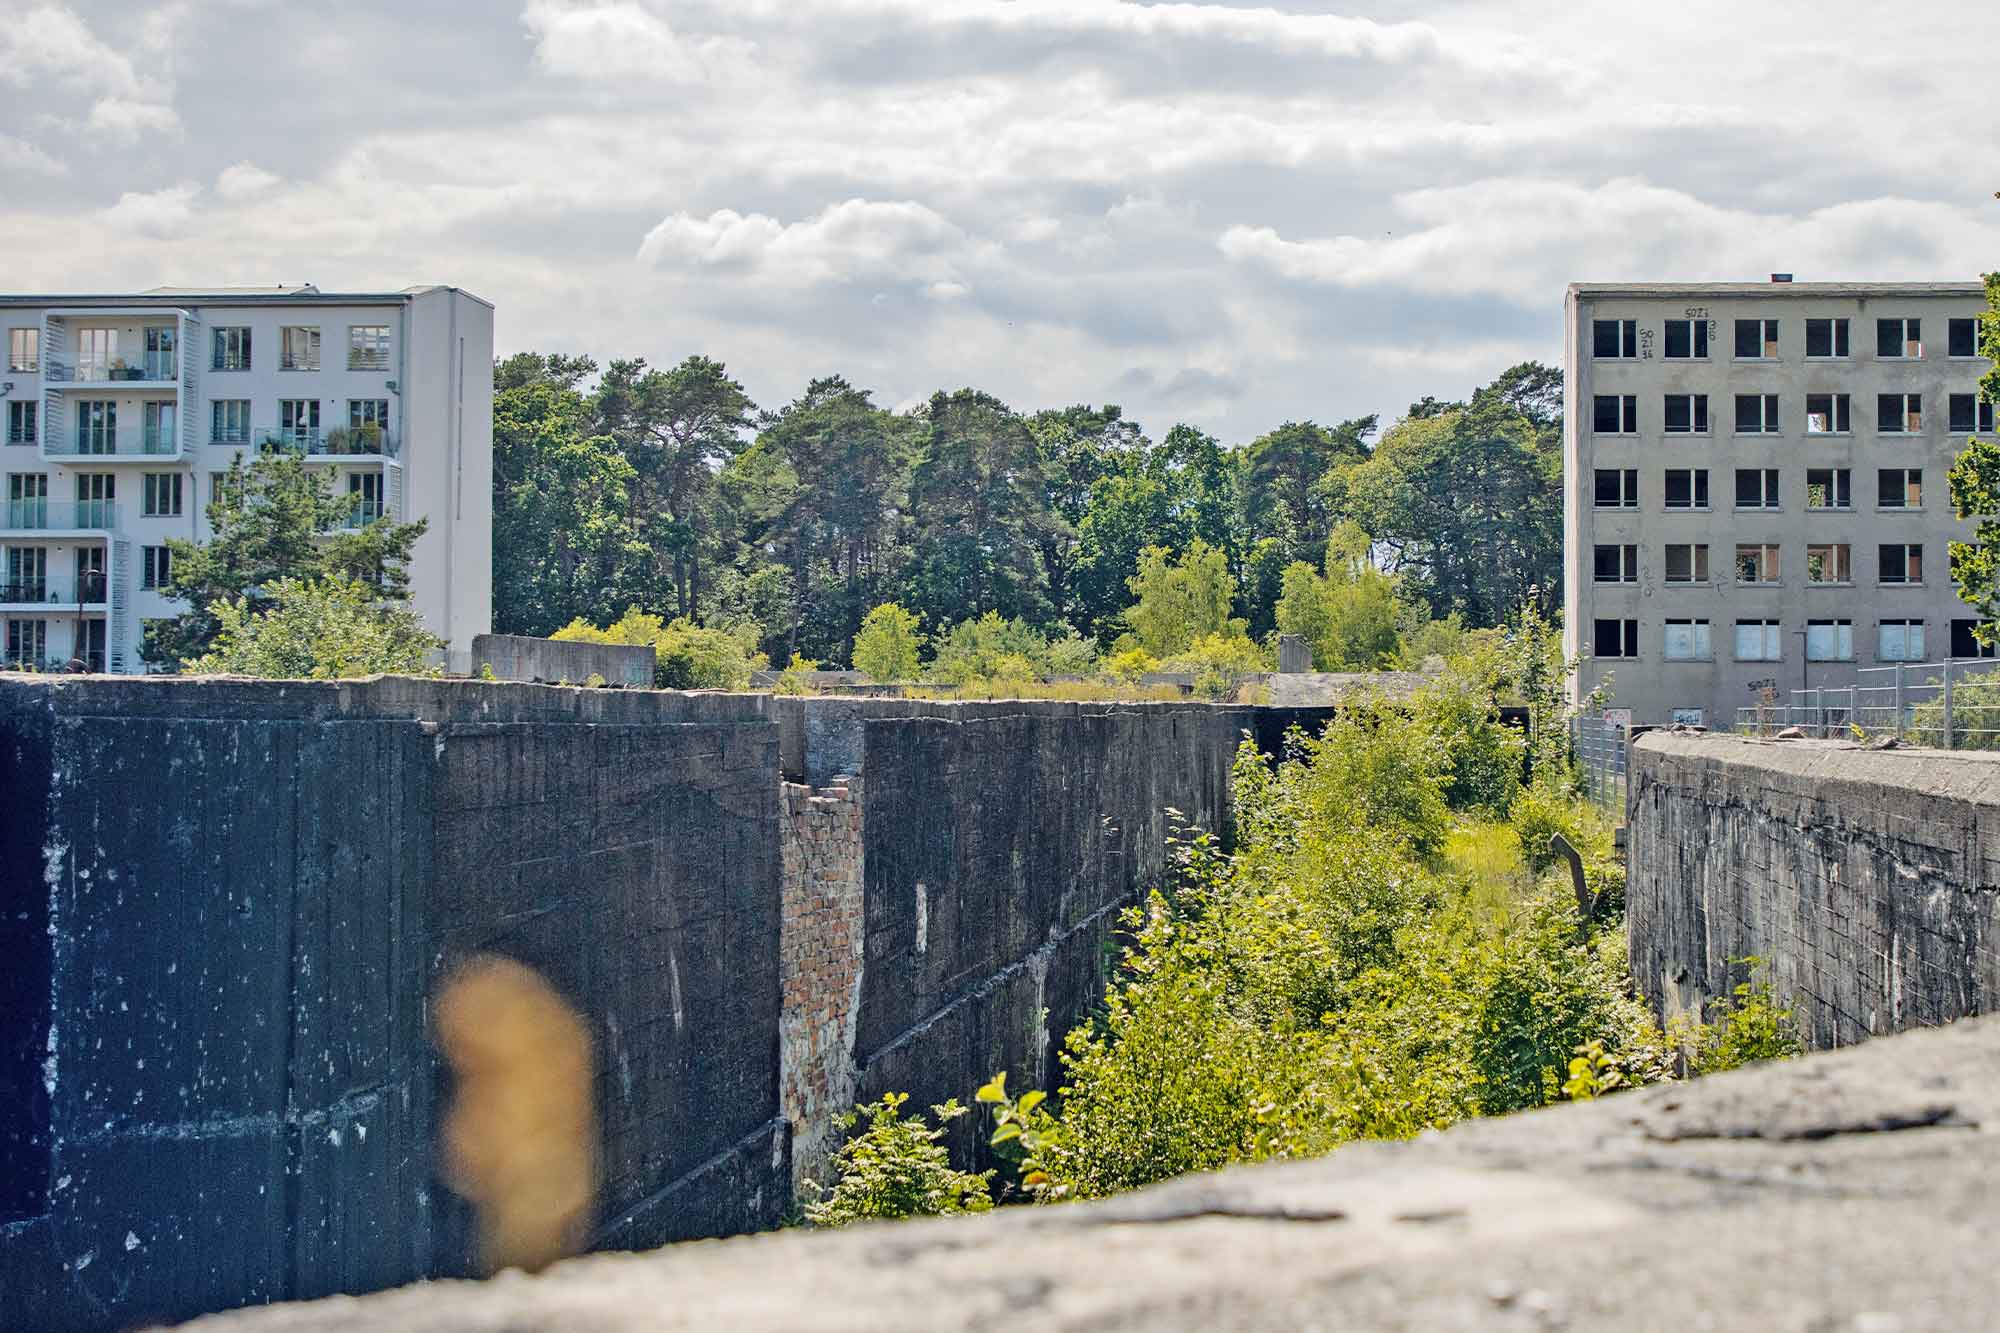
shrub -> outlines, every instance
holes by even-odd
[[[1719,1002],[1717,1020],[1704,1025],[1682,1025],[1670,1034],[1687,1047],[1690,1072],[1696,1075],[1728,1071],[1753,1063],[1796,1056],[1803,1051],[1791,1008],[1779,1005],[1768,983],[1755,977],[1762,960],[1753,957],[1735,960],[1753,970],[1752,978],[1736,985],[1730,998]]]
[[[268,587],[262,609],[253,610],[246,599],[215,602],[209,609],[220,626],[209,652],[186,663],[186,670],[199,674],[233,674],[271,678],[328,680],[382,673],[435,675],[429,659],[445,647],[405,604],[385,602],[362,582],[334,576],[315,580],[281,579]]]
[[[1142,648],[1134,646],[1115,653],[1104,662],[1106,672],[1119,679],[1129,681],[1160,670],[1160,663]]]
[[[1194,691],[1206,698],[1219,699],[1228,695],[1244,676],[1268,670],[1270,666],[1262,649],[1239,630],[1206,635],[1196,640],[1183,652],[1169,659],[1161,670],[1194,673]]]
[[[653,646],[656,654],[655,686],[664,689],[747,689],[752,671],[764,669],[768,661],[756,648],[758,633],[756,626],[702,627],[683,617],[667,623],[661,617],[644,613],[634,606],[612,625],[600,629],[579,617],[551,636],[558,640]]]
[[[1497,673],[1488,658],[1460,659],[1445,673],[1418,690],[1411,703],[1418,724],[1432,736],[1443,754],[1445,802],[1454,810],[1476,812],[1494,818],[1505,817],[1519,794],[1526,739],[1518,730],[1501,722],[1496,702]]]
[[[896,682],[914,678],[918,672],[920,651],[925,637],[919,632],[920,618],[892,601],[871,609],[864,618],[854,640],[852,654],[853,666],[878,682]]]
[[[952,1170],[943,1140],[947,1123],[968,1111],[953,1099],[931,1109],[938,1126],[927,1124],[921,1115],[904,1120],[900,1112],[909,1094],[892,1092],[839,1118],[841,1128],[850,1129],[865,1115],[867,1127],[845,1141],[835,1156],[836,1184],[804,1208],[806,1219],[816,1226],[835,1227],[862,1220],[983,1213],[993,1207],[989,1186],[994,1172],[969,1173]]]

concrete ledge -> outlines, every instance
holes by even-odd
[[[625,688],[651,688],[655,679],[656,655],[652,647],[548,639],[525,636],[488,634],[475,637],[471,654],[472,673],[488,666],[502,680],[526,682],[583,684],[596,674],[610,686]]]
[[[1353,1145],[1319,1161],[1247,1168],[1190,1178],[1092,1206],[1007,1210],[985,1218],[868,1226],[837,1233],[786,1233],[572,1261],[536,1278],[437,1283],[364,1298],[239,1312],[192,1325],[209,1333],[497,1333],[501,1330],[791,1330],[1069,1328],[1124,1330],[1470,1329],[1964,1329],[1990,1318],[1994,1289],[1986,1241],[2000,1210],[2000,1019],[1984,1019],[1783,1064],[1460,1127],[1409,1143]]]
[[[1877,750],[1837,741],[1768,741],[1730,736],[1650,732],[1633,742],[1629,774],[1627,924],[1633,975],[1666,1012],[1696,1009],[1744,978],[1743,957],[1761,958],[1779,998],[1794,1007],[1806,1042],[1822,1048],[1990,1011],[2000,981],[2000,754],[1909,749]]]

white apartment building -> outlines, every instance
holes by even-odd
[[[299,287],[152,290],[134,295],[1,296],[0,454],[0,665],[61,669],[75,659],[97,672],[139,673],[145,624],[183,609],[159,591],[168,573],[167,538],[207,539],[206,507],[233,459],[259,451],[294,450],[359,500],[354,521],[427,519],[409,569],[413,604],[458,669],[469,664],[472,637],[490,630],[493,307],[456,287],[422,286],[391,293],[335,294]]]
[[[1949,572],[1948,543],[1971,534],[1952,514],[1945,475],[1972,435],[1993,436],[1994,405],[1979,398],[1978,382],[1992,365],[1977,354],[1977,318],[1987,306],[1979,283],[1795,283],[1779,274],[1768,284],[1570,285],[1566,299],[1565,579],[1567,651],[1584,659],[1574,686],[1585,694],[1610,678],[1610,704],[1640,723],[1686,720],[1725,729],[1765,699],[1789,704],[1795,689],[1853,686],[1862,668],[1993,655],[1973,641],[1974,612],[1959,599]]]

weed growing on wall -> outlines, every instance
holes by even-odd
[[[861,1220],[948,1215],[988,1211],[993,1205],[989,1189],[993,1171],[970,1173],[953,1170],[942,1141],[947,1123],[968,1111],[953,1099],[931,1109],[938,1125],[932,1126],[920,1115],[905,1119],[901,1113],[909,1095],[889,1092],[879,1102],[859,1107],[838,1120],[843,1129],[852,1129],[865,1118],[865,1125],[842,1145],[835,1158],[836,1184],[803,1209],[807,1220],[817,1226],[834,1227]]]

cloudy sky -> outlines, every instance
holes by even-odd
[[[781,405],[815,375],[840,372],[900,407],[940,387],[980,386],[1023,408],[1112,400],[1158,433],[1185,419],[1239,442],[1286,418],[1392,414],[1421,394],[1458,395],[1520,358],[1558,358],[1561,288],[1570,279],[1967,278],[2000,265],[2000,137],[1993,112],[2000,6],[1973,0],[1623,5],[1399,0],[1336,13],[1321,5],[1057,0],[348,0],[326,7],[270,0],[0,0],[0,291],[93,291],[171,284],[313,282],[327,290],[451,282],[497,303],[500,348],[724,359],[762,404]]]

